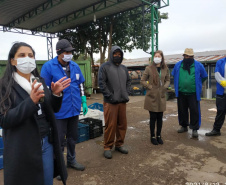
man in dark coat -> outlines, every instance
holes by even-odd
[[[130,80],[127,68],[121,64],[123,59],[123,53],[120,47],[116,46],[113,46],[110,53],[109,61],[105,63],[100,67],[99,74],[99,86],[103,94],[104,98],[104,116],[105,120],[104,143],[104,157],[108,159],[112,158],[111,150],[115,144],[115,150],[120,152],[124,154],[128,154],[128,150],[123,147],[126,132],[127,128],[126,109],[126,104],[129,100],[130,84]],[[114,140],[116,135],[116,141]]]

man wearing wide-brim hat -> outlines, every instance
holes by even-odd
[[[178,62],[173,69],[172,74],[174,77],[174,84],[175,92],[177,99],[178,111],[178,115],[179,125],[182,127],[178,131],[178,133],[183,133],[188,131],[188,125],[192,132],[192,137],[197,139],[198,135],[198,131],[201,125],[201,117],[200,104],[201,98],[202,84],[207,78],[207,74],[203,65],[199,62],[194,59],[194,53],[192,48],[186,48],[183,55],[184,59]],[[189,121],[189,112],[190,114],[190,124]]]

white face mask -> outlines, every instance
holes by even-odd
[[[70,62],[72,59],[73,55],[71,54],[67,55],[63,55],[65,56],[61,59],[64,60],[66,62]]]
[[[156,65],[157,64],[161,63],[162,59],[158,57],[154,57],[154,61]]]
[[[29,57],[25,57],[23,58],[17,58],[17,63],[16,68],[21,72],[25,74],[28,74],[32,72],[36,67],[35,59]]]

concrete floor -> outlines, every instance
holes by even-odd
[[[113,151],[113,158],[109,160],[103,157],[103,136],[77,144],[76,149],[78,162],[84,164],[87,168],[82,172],[68,169],[69,176],[67,183],[69,185],[133,185],[163,185],[201,184],[205,183],[209,185],[210,183],[221,184],[226,184],[226,126],[224,125],[221,131],[223,135],[216,137],[206,137],[205,133],[211,129],[217,112],[208,110],[215,107],[215,101],[205,100],[201,101],[202,125],[199,131],[199,139],[191,139],[191,129],[187,133],[177,134],[178,125],[177,108],[176,99],[167,101],[167,109],[164,113],[164,119],[162,133],[164,144],[155,146],[150,143],[149,120],[149,112],[143,109],[144,96],[132,96],[127,106],[127,112],[128,128],[125,141],[125,145],[129,150],[129,154],[127,155]],[[95,94],[87,101],[89,105],[95,102],[103,103],[102,94]],[[3,185],[3,170],[0,170],[0,185]],[[54,185],[61,185],[61,182],[54,180]]]

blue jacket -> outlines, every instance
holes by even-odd
[[[202,79],[206,78],[208,76],[203,65],[199,62],[195,60],[194,62],[195,70],[195,75],[196,91],[196,95],[197,101],[200,101],[201,99],[202,83]],[[173,70],[171,74],[174,76],[174,85],[176,96],[177,98],[179,94],[178,90],[179,88],[179,79],[180,67],[183,60],[182,60],[175,64],[175,65]]]
[[[63,119],[79,115],[80,114],[81,106],[81,102],[80,89],[79,85],[85,81],[81,71],[79,67],[75,62],[71,61],[69,62],[70,68],[70,75],[71,81],[70,86],[65,89],[64,88],[63,94],[64,92],[62,105],[60,111],[57,113],[55,113],[56,119]],[[51,82],[55,82],[54,83],[64,76],[67,76],[57,58],[56,56],[55,58],[49,61],[44,64],[41,70],[41,75],[45,80],[46,84],[51,88]]]
[[[224,78],[225,76],[225,71],[226,57],[224,58],[223,58],[217,61],[215,70],[215,74],[217,72],[219,72],[222,77]],[[217,82],[216,86],[217,88],[216,94],[221,95],[225,94],[224,93],[224,91],[225,89]]]

